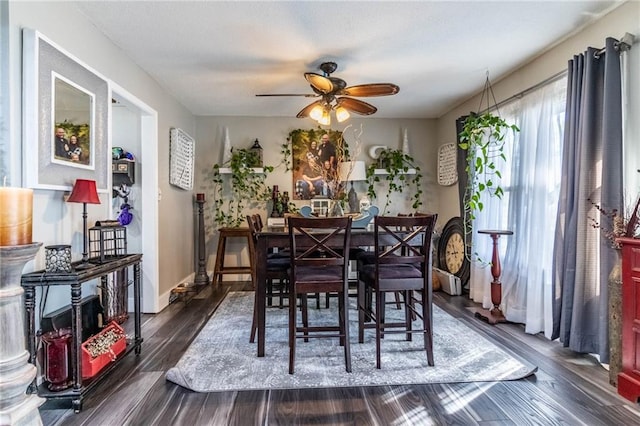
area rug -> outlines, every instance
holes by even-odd
[[[535,372],[538,368],[511,355],[434,305],[434,352],[435,366],[428,366],[421,335],[415,335],[412,342],[404,341],[404,334],[386,335],[382,343],[382,369],[375,368],[375,330],[366,330],[364,344],[357,343],[357,313],[354,300],[349,313],[353,373],[345,373],[344,352],[337,339],[312,339],[308,342],[297,340],[295,375],[288,374],[288,309],[267,308],[267,319],[265,357],[256,357],[257,345],[249,343],[253,306],[253,292],[230,292],[176,365],[165,373],[167,380],[197,392],[206,392],[277,388],[288,389],[464,382],[513,380],[525,377]],[[335,323],[336,313],[328,309],[314,309],[310,303],[309,320],[312,325]],[[402,315],[402,310],[387,308],[387,321],[392,320],[394,315]],[[336,309],[337,301],[332,299],[332,308]]]

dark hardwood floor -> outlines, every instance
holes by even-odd
[[[285,425],[289,424],[338,425],[453,425],[640,425],[640,407],[618,396],[615,388],[608,383],[608,373],[590,356],[576,354],[543,337],[525,334],[521,325],[511,324],[489,325],[475,318],[467,308],[474,305],[465,297],[453,297],[436,292],[435,302],[442,308],[488,338],[539,367],[538,372],[529,378],[507,382],[441,384],[375,387],[227,392],[205,394],[189,391],[165,380],[164,373],[176,363],[228,291],[247,290],[247,283],[227,283],[216,289],[206,288],[190,300],[178,300],[156,315],[145,315],[142,329],[144,338],[141,356],[130,355],[84,400],[82,413],[74,414],[69,406],[49,401],[39,409],[44,425]]]

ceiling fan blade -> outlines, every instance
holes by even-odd
[[[311,85],[311,86],[317,90],[321,93],[326,94],[332,92],[334,89],[334,85],[331,79],[327,77],[320,75],[316,73],[304,73],[305,78]]]
[[[337,105],[343,107],[349,111],[362,115],[369,115],[374,114],[378,109],[372,105],[367,103],[360,100],[347,97],[341,97],[336,99]]]
[[[314,94],[257,94],[254,96],[259,97],[271,97],[290,96],[309,97],[317,97],[320,95]]]
[[[322,100],[318,100],[318,101],[313,102],[302,109],[296,116],[298,118],[304,118],[309,117],[309,114],[312,109],[317,105],[322,105],[323,101]]]
[[[399,86],[389,83],[375,83],[369,84],[358,85],[347,87],[340,91],[339,94],[343,95],[359,97],[365,97],[384,96],[393,95],[399,92]]]

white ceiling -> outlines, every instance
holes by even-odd
[[[77,7],[101,31],[195,115],[293,116],[313,99],[302,97],[254,97],[260,93],[313,93],[302,74],[308,71],[322,73],[317,68],[320,63],[329,60],[337,62],[339,69],[332,75],[345,79],[348,85],[389,82],[400,86],[398,95],[363,99],[379,108],[373,117],[396,118],[435,118],[481,90],[488,72],[493,83],[619,4],[615,1],[512,1],[314,2],[288,2],[274,1],[252,2],[176,1],[149,2],[135,1],[77,1]]]

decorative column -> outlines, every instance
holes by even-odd
[[[205,200],[205,193],[198,193],[196,197],[196,202],[198,206],[198,269],[194,279],[194,285],[206,285],[210,283],[210,280],[206,271],[205,246],[204,212],[203,212]]]
[[[28,363],[29,353],[25,348],[25,328],[24,323],[25,315],[22,298],[24,291],[20,284],[22,272],[25,264],[34,258],[42,243],[33,243],[24,245],[0,246],[0,402],[0,425],[42,425],[38,408],[45,400],[34,394],[26,394],[26,390],[35,378],[37,373],[35,365]]]

